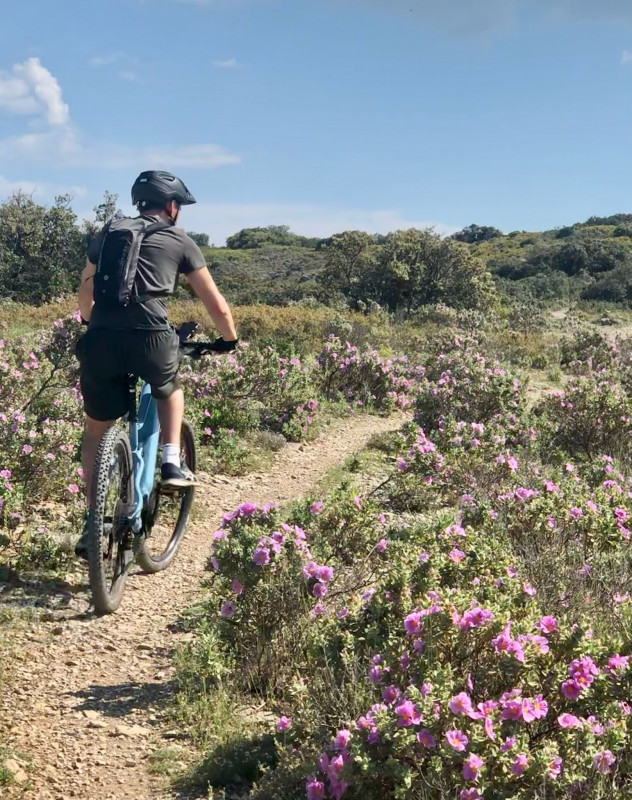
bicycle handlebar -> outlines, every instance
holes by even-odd
[[[235,349],[237,341],[231,342],[226,342],[221,336],[212,342],[190,342],[189,340],[195,333],[199,325],[194,322],[185,322],[176,331],[180,342],[179,349],[181,357],[189,357],[196,360],[207,354],[215,353],[216,354],[229,352]]]
[[[181,357],[189,357],[196,360],[207,354],[215,354],[223,352],[213,348],[215,342],[185,342],[180,344],[179,350]]]

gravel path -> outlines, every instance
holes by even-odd
[[[188,636],[177,629],[178,616],[196,596],[208,556],[211,536],[224,514],[244,501],[283,503],[307,493],[327,471],[363,446],[373,434],[397,429],[402,424],[399,417],[360,416],[337,423],[315,442],[303,445],[287,445],[276,457],[268,472],[237,478],[201,476],[205,482],[197,494],[194,522],[173,565],[166,572],[152,576],[134,574],[128,582],[122,604],[117,614],[97,619],[90,611],[84,575],[76,576],[85,585],[65,587],[69,599],[62,610],[47,611],[46,621],[12,631],[10,687],[0,699],[0,743],[31,759],[28,784],[0,788],[2,798],[116,800],[173,797],[161,780],[148,774],[145,761],[152,752],[171,745],[160,717],[171,690],[171,652]]]

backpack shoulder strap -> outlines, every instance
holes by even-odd
[[[167,222],[163,220],[160,220],[147,226],[143,234],[143,238],[155,232],[172,226],[170,222]]]

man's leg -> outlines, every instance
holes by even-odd
[[[158,415],[161,427],[162,453],[161,471],[163,486],[185,487],[198,484],[197,480],[187,464],[181,464],[180,458],[181,446],[181,432],[184,413],[184,397],[182,389],[176,388],[168,398],[157,398]]]
[[[104,433],[115,421],[104,421],[96,420],[86,415],[81,452],[81,458],[86,490],[87,505],[89,509],[93,508],[94,503],[92,479],[96,457],[100,441]]]
[[[158,414],[161,428],[161,436],[163,444],[177,444],[179,453],[180,446],[181,428],[184,415],[184,394],[181,388],[177,388],[167,399],[157,399]]]

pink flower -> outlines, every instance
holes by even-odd
[[[484,760],[475,754],[471,754],[463,763],[462,772],[464,779],[469,781],[473,781],[477,780],[479,772],[484,765]]]
[[[243,592],[243,586],[239,580],[234,578],[231,584],[232,591],[237,595],[241,595]]]
[[[270,560],[270,551],[266,548],[259,547],[254,550],[253,559],[254,563],[258,566],[262,566],[268,564]]]
[[[515,759],[510,768],[512,773],[516,776],[521,776],[524,772],[528,765],[528,759],[526,755],[522,753],[517,755]]]
[[[381,553],[385,552],[388,546],[388,542],[386,539],[382,538],[378,543],[375,548],[377,552]]]
[[[449,553],[449,557],[454,563],[459,563],[463,561],[465,557],[465,553],[457,548],[455,548]]]
[[[569,700],[574,701],[578,699],[581,693],[582,688],[576,681],[571,679],[564,682],[561,687],[561,691],[564,696]]]
[[[530,584],[528,583],[524,583],[523,586],[523,590],[526,594],[530,596],[534,596],[537,594],[537,590]]]
[[[311,504],[310,509],[310,513],[314,515],[315,515],[319,514],[322,510],[325,504],[321,501],[316,501]]]
[[[445,736],[448,743],[454,750],[461,752],[465,750],[469,741],[467,736],[464,733],[457,729],[453,729],[446,732]]]
[[[334,740],[334,747],[338,750],[344,750],[348,745],[352,735],[348,729],[343,729],[338,731]]]
[[[436,747],[436,741],[433,735],[426,729],[422,729],[417,736],[417,741],[424,747],[428,749],[432,749]]]
[[[608,663],[608,670],[612,672],[627,669],[629,663],[630,657],[628,656],[623,656],[616,654],[609,658]]]
[[[325,785],[314,776],[307,777],[306,790],[306,794],[307,800],[323,800],[325,797]]]
[[[480,718],[480,714],[474,711],[471,699],[467,693],[461,692],[449,701],[448,706],[451,712],[456,715],[464,715],[474,719]]]
[[[392,704],[398,700],[401,694],[400,690],[396,686],[392,685],[385,688],[382,693],[382,697],[385,703]]]
[[[422,552],[419,556],[417,561],[421,564],[425,563],[429,560],[430,556],[427,552]]]
[[[616,759],[612,752],[609,750],[605,750],[595,755],[593,762],[593,767],[602,774],[607,774],[610,770],[610,768]]]
[[[494,730],[493,723],[491,717],[485,717],[484,724],[484,729],[485,733],[490,740],[495,741],[496,737]]]
[[[552,616],[544,616],[539,621],[536,626],[541,632],[548,635],[552,633],[557,630],[558,624],[556,618]]]
[[[507,465],[511,471],[516,471],[518,468],[518,463],[516,459],[512,456],[509,456],[506,461]]]
[[[582,727],[583,724],[579,718],[569,713],[564,713],[559,715],[557,719],[558,724],[562,729],[577,728]]]
[[[493,612],[482,608],[476,607],[469,610],[465,611],[458,624],[462,630],[466,630],[480,627],[494,618]]]
[[[233,617],[236,612],[237,608],[236,604],[233,601],[229,600],[222,605],[220,612],[220,615],[224,618],[229,619]]]
[[[504,740],[500,747],[501,752],[506,752],[513,748],[516,740],[516,736],[511,736]]]
[[[277,732],[285,732],[290,728],[292,724],[292,720],[286,716],[281,716],[277,723]]]
[[[572,507],[569,511],[569,516],[573,519],[577,520],[583,517],[583,512],[581,508],[577,507]]]
[[[398,719],[397,723],[398,727],[408,727],[419,724],[422,719],[421,715],[414,704],[410,700],[405,701],[395,708],[395,714],[397,715]]]
[[[482,800],[482,797],[479,792],[477,788],[472,788],[468,789],[463,789],[459,794],[459,800]]]
[[[312,588],[312,593],[315,598],[322,599],[327,594],[328,588],[326,584],[321,582],[316,582]]]
[[[413,612],[406,617],[404,621],[404,627],[407,635],[416,635],[421,631],[423,615],[419,612]]]
[[[561,757],[558,756],[553,758],[549,764],[547,772],[547,776],[551,779],[556,779],[560,775],[562,768],[563,762]]]
[[[357,509],[361,511],[362,505],[361,497],[357,496],[353,498],[353,502]]]

